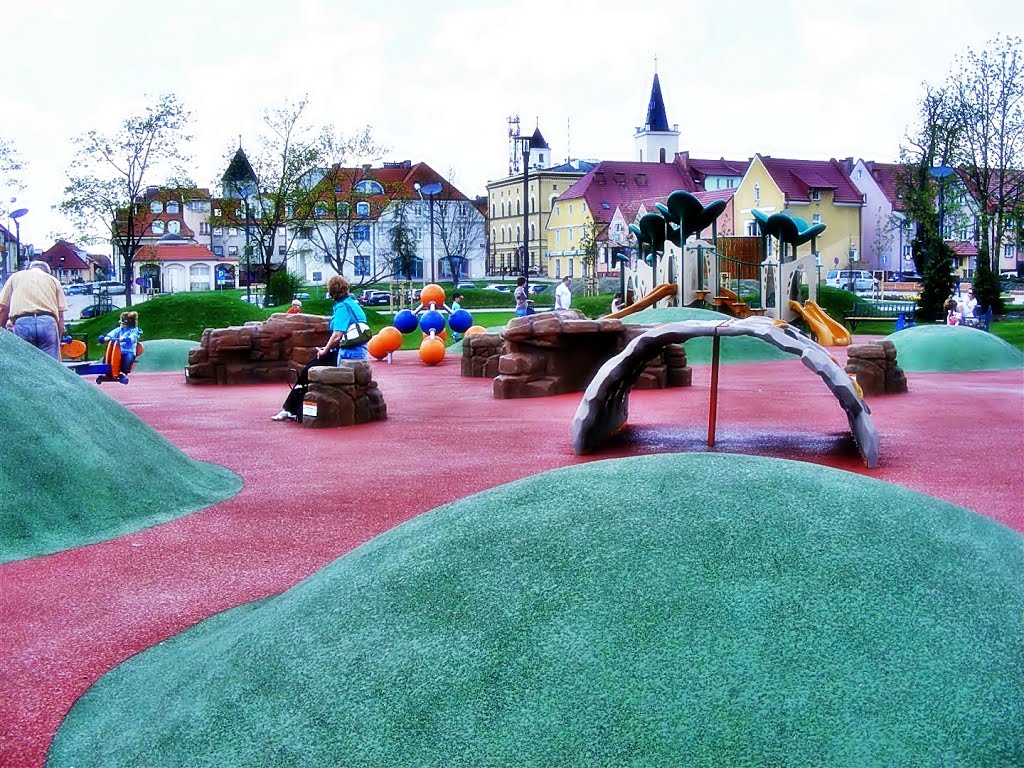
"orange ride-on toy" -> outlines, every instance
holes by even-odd
[[[107,345],[102,362],[90,362],[75,364],[70,366],[79,376],[96,375],[96,384],[117,381],[125,385],[129,383],[128,375],[134,366],[134,360],[131,367],[126,370],[122,370],[120,345],[114,341],[109,341]],[[136,343],[136,360],[144,352],[144,345],[140,342]]]

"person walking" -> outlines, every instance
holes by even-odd
[[[65,330],[64,317],[68,308],[61,284],[50,273],[50,269],[46,262],[35,260],[29,263],[28,268],[11,275],[0,293],[0,328],[6,328],[9,322],[15,334],[60,362],[60,340]]]
[[[528,297],[527,287],[527,281],[525,277],[519,277],[517,280],[517,286],[514,291],[515,309],[515,314],[519,317],[535,313],[531,302]]]
[[[570,309],[572,298],[570,287],[572,278],[567,275],[557,287],[555,293],[555,300],[554,311],[562,311]]]

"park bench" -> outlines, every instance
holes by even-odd
[[[993,312],[990,306],[984,313],[973,317],[965,317],[963,321],[963,325],[980,329],[989,332]]]
[[[844,312],[844,320],[853,332],[856,327],[857,323],[863,321],[892,321],[901,325],[912,324],[916,310],[914,305],[903,302],[855,302],[850,310]]]

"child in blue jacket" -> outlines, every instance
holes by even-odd
[[[118,377],[122,382],[127,383],[127,374],[132,370],[136,357],[136,348],[142,332],[137,326],[138,314],[133,311],[121,313],[119,327],[98,338],[100,342],[115,342],[119,345],[121,356],[121,363]]]

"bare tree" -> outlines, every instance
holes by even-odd
[[[140,195],[157,173],[183,174],[181,167],[188,158],[182,147],[191,137],[184,133],[191,116],[173,94],[159,97],[140,114],[127,117],[115,133],[107,134],[93,130],[76,139],[78,150],[68,174],[69,182],[64,191],[64,200],[56,207],[74,223],[86,242],[110,242],[122,262],[127,304],[131,306],[131,288],[134,259],[144,232],[144,217],[137,208]]]
[[[11,141],[0,138],[0,185],[12,189],[22,189],[23,185],[20,173],[24,170],[25,164]],[[0,205],[6,205],[7,200],[2,200]]]
[[[433,229],[435,237],[435,246],[440,249],[442,258],[455,284],[459,281],[463,268],[476,258],[482,258],[484,253],[485,229],[484,217],[471,201],[456,190],[449,179],[440,195],[433,199]]]

